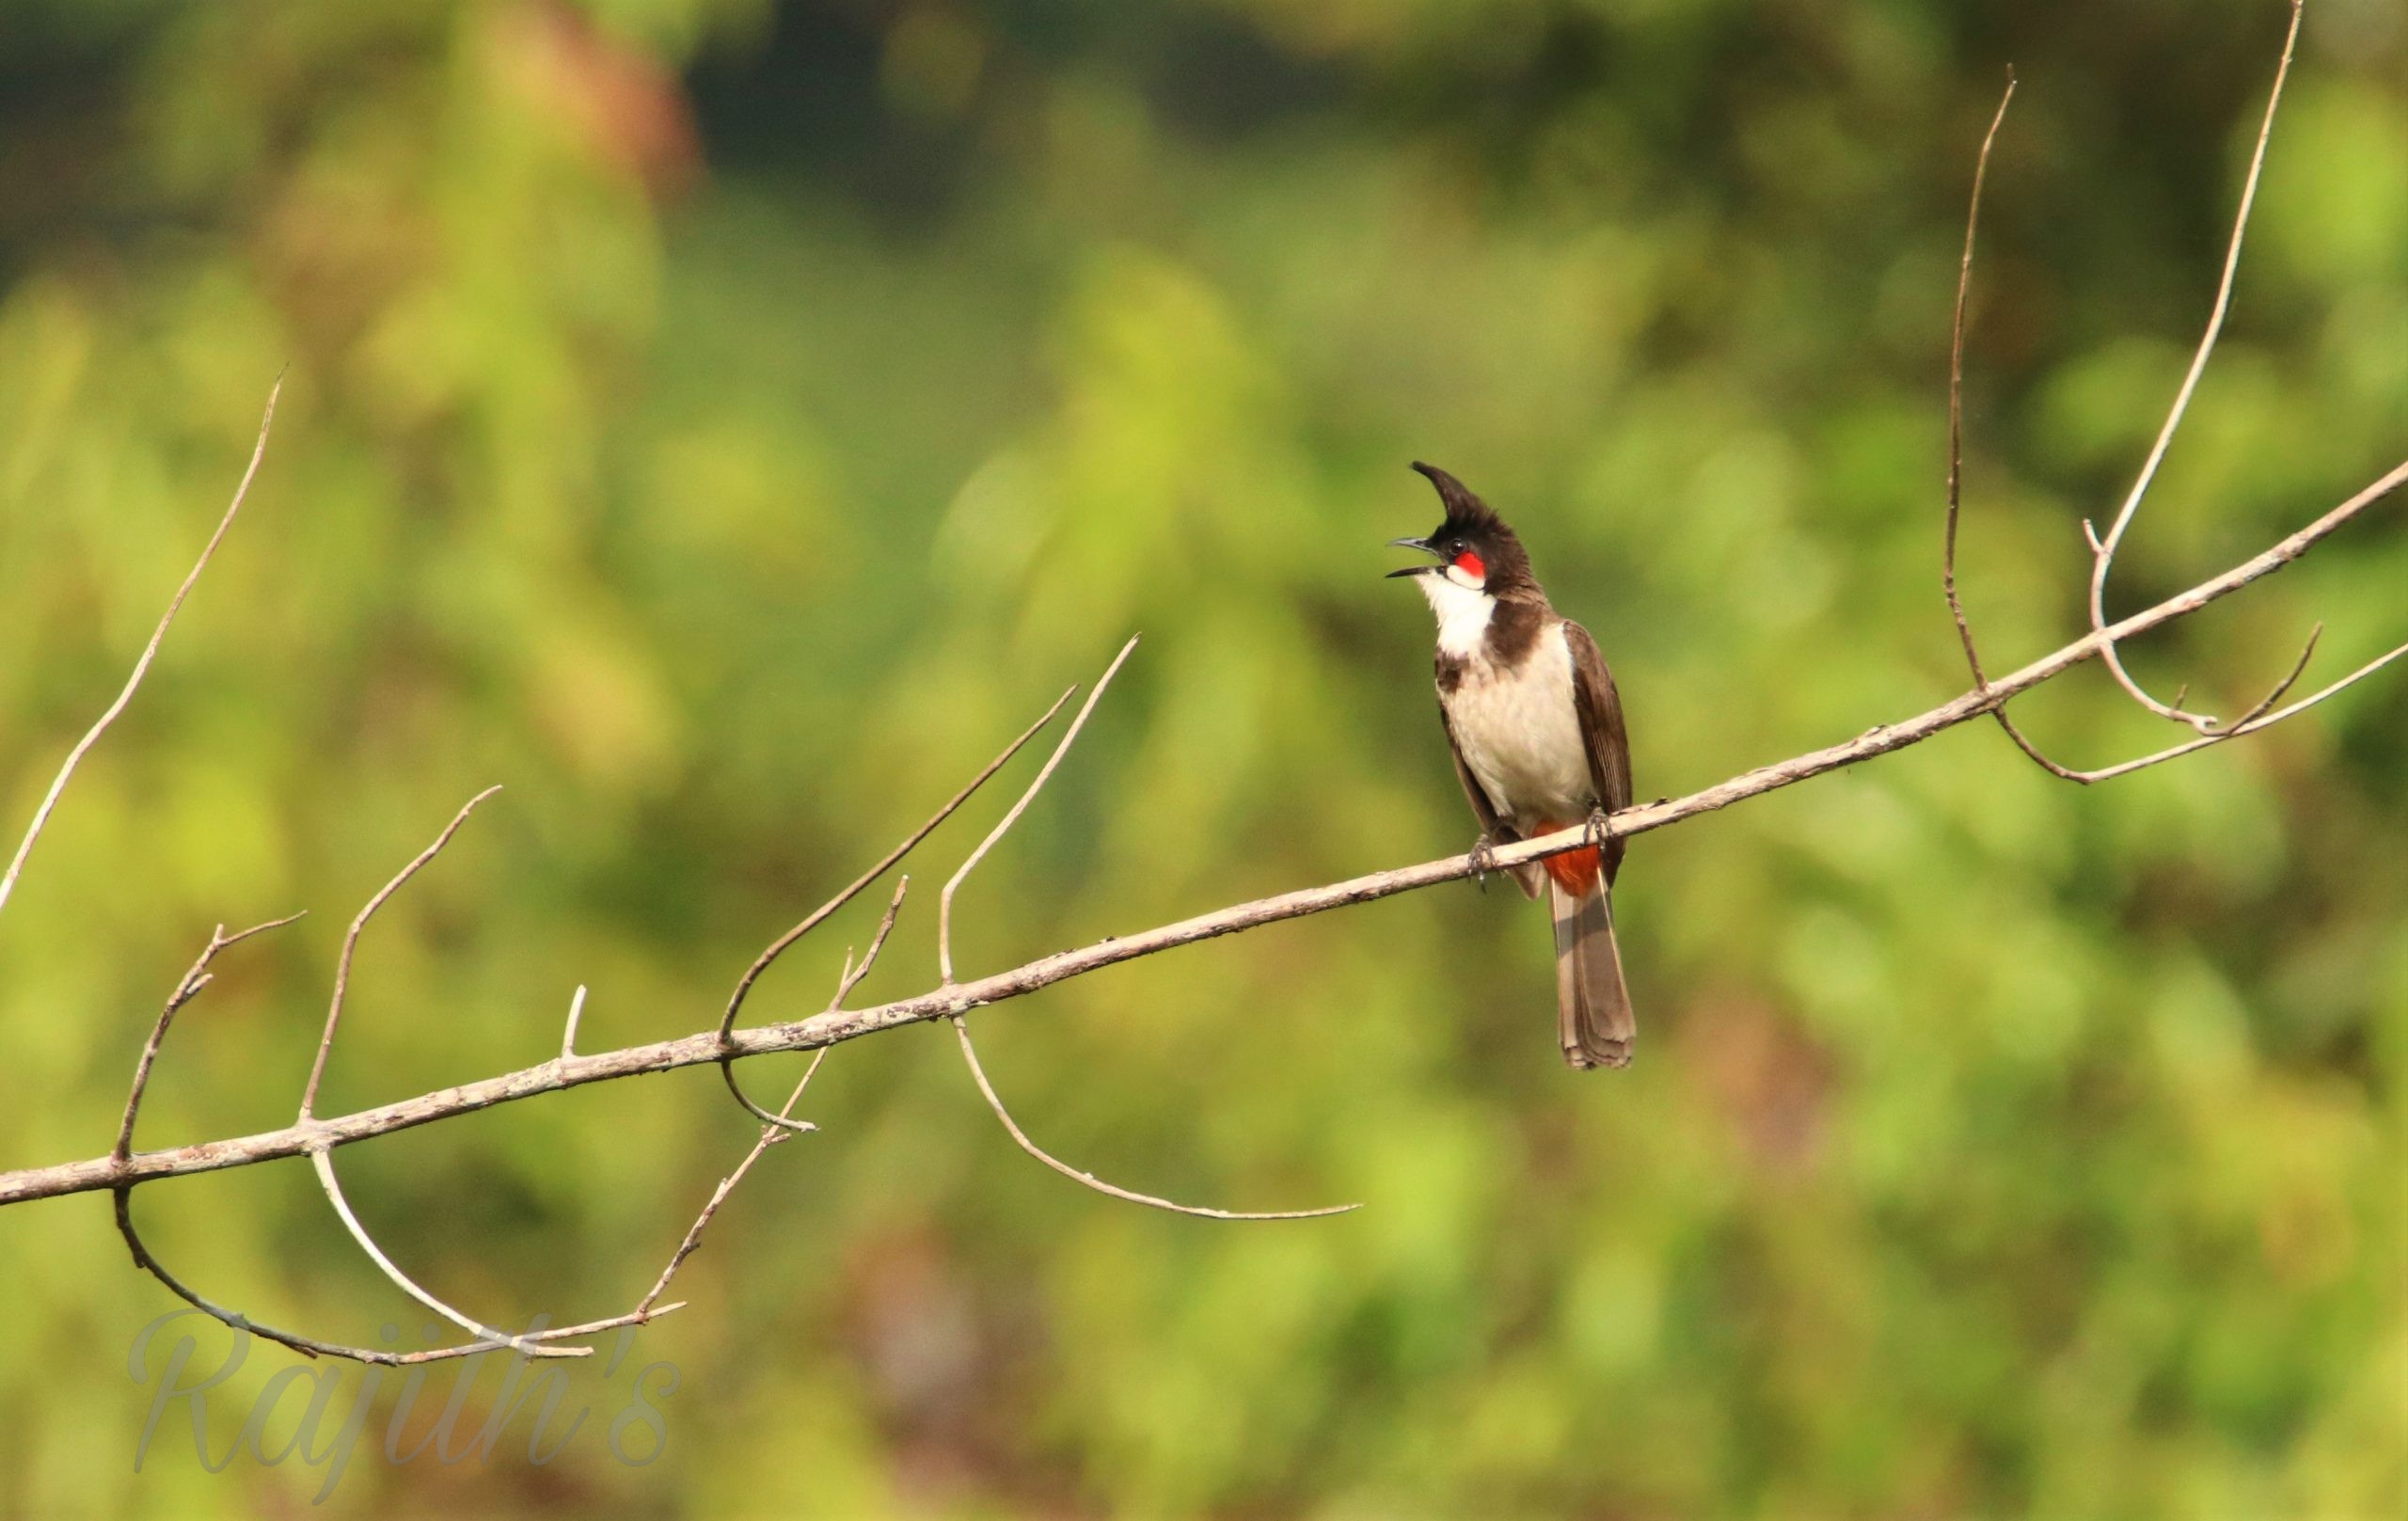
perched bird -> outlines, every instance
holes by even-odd
[[[1430,553],[1437,562],[1388,573],[1416,578],[1437,617],[1435,676],[1442,720],[1459,779],[1483,832],[1472,854],[1484,858],[1495,847],[1587,823],[1592,843],[1512,870],[1528,896],[1550,890],[1556,948],[1560,1044],[1573,1068],[1623,1067],[1630,1061],[1636,1030],[1614,935],[1609,893],[1626,842],[1608,833],[1606,816],[1631,805],[1633,791],[1624,718],[1613,679],[1589,631],[1553,610],[1515,533],[1493,510],[1444,469],[1418,462],[1412,467],[1434,483],[1446,518],[1428,537],[1393,539],[1391,545]]]

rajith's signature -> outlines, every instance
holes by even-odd
[[[208,1391],[227,1383],[246,1362],[253,1339],[246,1330],[230,1330],[230,1345],[214,1373],[184,1383],[198,1346],[192,1335],[177,1336],[154,1374],[147,1355],[162,1329],[187,1316],[220,1323],[198,1309],[182,1309],[151,1321],[134,1338],[126,1366],[135,1385],[157,1385],[134,1456],[138,1473],[168,1407],[181,1401],[187,1408],[196,1456],[208,1472],[221,1472],[246,1450],[262,1466],[276,1466],[297,1455],[305,1466],[325,1471],[313,1504],[329,1497],[368,1425],[372,1405],[388,1372],[402,1373],[380,1443],[384,1458],[394,1465],[408,1464],[429,1451],[446,1466],[469,1457],[487,1462],[512,1423],[538,1394],[526,1443],[529,1462],[549,1464],[578,1435],[593,1407],[581,1402],[554,1434],[571,1386],[565,1371],[550,1366],[528,1379],[529,1358],[514,1352],[500,1364],[499,1387],[489,1394],[486,1418],[464,1438],[458,1423],[494,1353],[396,1369],[350,1363],[280,1368],[261,1386],[232,1442],[218,1452],[211,1439]],[[681,1377],[674,1364],[661,1359],[639,1368],[604,1436],[616,1461],[638,1467],[655,1462],[666,1446],[666,1420],[656,1400],[675,1391]],[[446,1370],[452,1382],[440,1412],[406,1448],[403,1442],[431,1368]],[[298,1384],[310,1386],[289,1438],[271,1450],[267,1428]],[[326,1429],[347,1375],[356,1370],[356,1385],[339,1430]],[[603,1378],[615,1373],[633,1341],[632,1327],[623,1328],[603,1370]],[[388,1323],[382,1339],[394,1342],[401,1329]],[[547,1318],[538,1317],[529,1330],[542,1329]]]

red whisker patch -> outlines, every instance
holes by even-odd
[[[1475,552],[1465,548],[1451,561],[1454,566],[1476,578],[1485,578],[1485,562]]]

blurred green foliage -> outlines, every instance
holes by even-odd
[[[2010,59],[2024,81],[1992,170],[1971,363],[1967,597],[2000,668],[2079,627],[2080,518],[2111,511],[2163,411],[2204,312],[2285,17],[2274,0],[1882,1],[1344,0],[384,3],[8,0],[0,29],[0,816],[11,845],[65,749],[106,699],[231,487],[271,378],[290,367],[260,487],[133,709],[83,770],[0,927],[0,1159],[23,1166],[105,1150],[141,1032],[210,927],[313,909],[301,927],[233,953],[172,1038],[141,1132],[150,1147],[284,1124],[297,1097],[342,923],[472,790],[509,786],[371,931],[323,1107],[341,1111],[541,1059],[581,982],[588,1050],[704,1028],[753,950],[884,847],[1133,628],[1147,641],[1052,789],[964,895],[957,957],[978,970],[1244,897],[1462,848],[1471,832],[1433,720],[1425,614],[1378,546],[1434,517],[1410,457],[1453,467],[1523,527],[1557,600],[1596,631],[1629,702],[1642,797],[1686,790],[1932,705],[1965,685],[1937,582],[1946,320],[1972,151]],[[1645,1040],[1629,1073],[1576,1078],[1550,1049],[1545,929],[1514,895],[1438,890],[1144,961],[980,1018],[990,1069],[1040,1141],[1125,1184],[1238,1208],[1367,1200],[1340,1221],[1222,1227],[1116,1205],[1037,1167],[998,1133],[940,1029],[841,1049],[804,1106],[825,1131],[764,1161],[626,1365],[573,1374],[598,1414],[553,1464],[354,1461],[324,1513],[2395,1516],[2405,1495],[2402,1063],[2408,1061],[2408,705],[2386,675],[2265,737],[2089,791],[2047,779],[1987,725],[1638,842],[1620,903]],[[2121,607],[2249,555],[2394,463],[2408,430],[2408,27],[2395,0],[2312,5],[2226,342],[2118,569]],[[588,1089],[347,1149],[352,1194],[405,1266],[475,1312],[587,1319],[629,1304],[752,1133],[705,1071]],[[212,1475],[169,1425],[137,1477],[130,1453],[150,1402],[123,1349],[172,1300],[129,1268],[97,1196],[0,1213],[0,1512],[32,1516],[300,1513],[322,1475],[243,1459]],[[357,1258],[298,1164],[145,1188],[136,1207],[178,1272],[261,1319],[359,1341],[416,1313]],[[2233,711],[2322,618],[2326,672],[2401,639],[2408,539],[2388,509],[2283,575],[2133,652],[2143,678]],[[2044,744],[2092,765],[2167,739],[2088,670],[2022,705]],[[936,837],[869,998],[932,983],[929,888],[1005,805],[1000,792]],[[752,1006],[763,1020],[816,1009],[878,908],[865,902],[780,968]],[[599,1441],[638,1365],[675,1363],[660,1462],[625,1466]],[[221,1453],[283,1355],[263,1347],[212,1401]]]

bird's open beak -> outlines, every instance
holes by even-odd
[[[1408,548],[1434,555],[1438,552],[1425,540],[1409,536],[1389,541],[1389,547]],[[1443,567],[1435,564],[1407,566],[1386,573],[1386,578],[1391,578],[1434,573]]]

